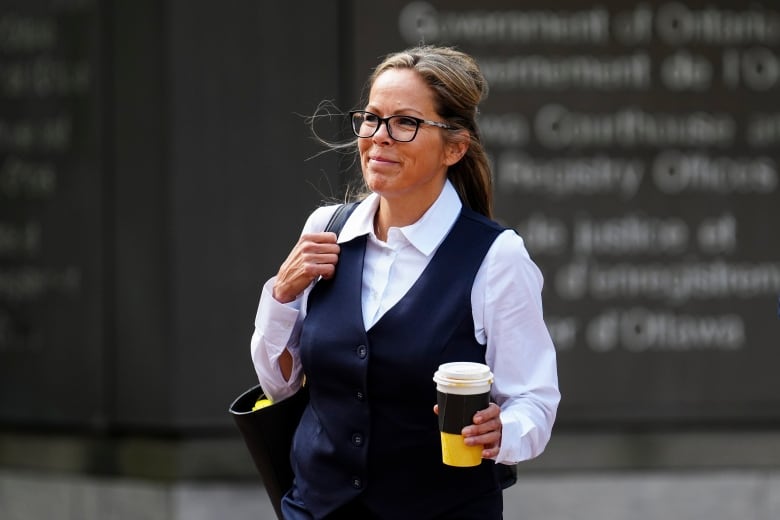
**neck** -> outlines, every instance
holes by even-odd
[[[425,204],[404,204],[408,201],[393,201],[380,197],[379,207],[374,217],[374,231],[378,239],[382,241],[386,241],[389,228],[394,227],[403,227],[413,224],[419,220],[432,205],[435,199]]]
[[[374,218],[374,232],[379,240],[386,241],[389,227],[404,227],[417,222],[436,201],[441,194],[446,178],[442,178],[435,186],[431,183],[428,189],[417,189],[395,196],[385,193],[379,193],[379,206]]]

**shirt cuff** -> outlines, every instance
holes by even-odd
[[[532,421],[508,410],[501,411],[502,433],[501,445],[499,452],[494,462],[511,465],[534,458],[537,454],[531,445],[533,435],[532,433],[536,428]]]
[[[278,301],[273,297],[273,288],[275,276],[264,284],[255,320],[255,327],[262,335],[268,344],[281,349],[287,347],[300,311],[300,298],[285,304]]]

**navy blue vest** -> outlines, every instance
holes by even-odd
[[[473,282],[486,253],[503,228],[465,207],[423,273],[404,297],[367,332],[363,325],[361,299],[362,272],[366,236],[342,244],[336,277],[318,282],[311,292],[301,338],[301,355],[311,399],[293,440],[292,459],[296,486],[307,508],[318,518],[357,498],[384,518],[403,518],[413,512],[415,518],[431,518],[458,504],[500,489],[491,460],[473,468],[454,468],[442,464],[437,418],[431,409],[437,400],[432,376],[441,363],[456,361],[485,362],[485,347],[475,340],[470,297]]]

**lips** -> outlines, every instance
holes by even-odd
[[[380,156],[369,156],[369,160],[375,162],[379,163],[388,164],[396,163],[398,161],[392,160],[392,159]]]

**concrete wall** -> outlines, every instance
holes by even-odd
[[[652,434],[556,431],[547,450],[537,459],[519,465],[519,483],[505,492],[505,520],[775,520],[780,517],[780,435],[768,431],[673,432]],[[88,443],[76,436],[0,435],[0,455],[6,464],[0,471],[0,519],[5,520],[142,520],[273,519],[273,512],[241,440],[234,438],[206,438],[198,440],[131,439]],[[97,463],[85,468],[84,461],[100,459],[113,470],[101,472]]]
[[[719,470],[715,471],[602,472],[552,473],[521,477],[518,483],[505,493],[504,520],[775,520],[780,517],[780,470]],[[274,512],[263,491],[257,483],[179,481],[172,484],[130,479],[100,479],[31,472],[13,473],[0,471],[0,519],[11,520],[210,520],[222,518],[233,520],[275,520]]]

